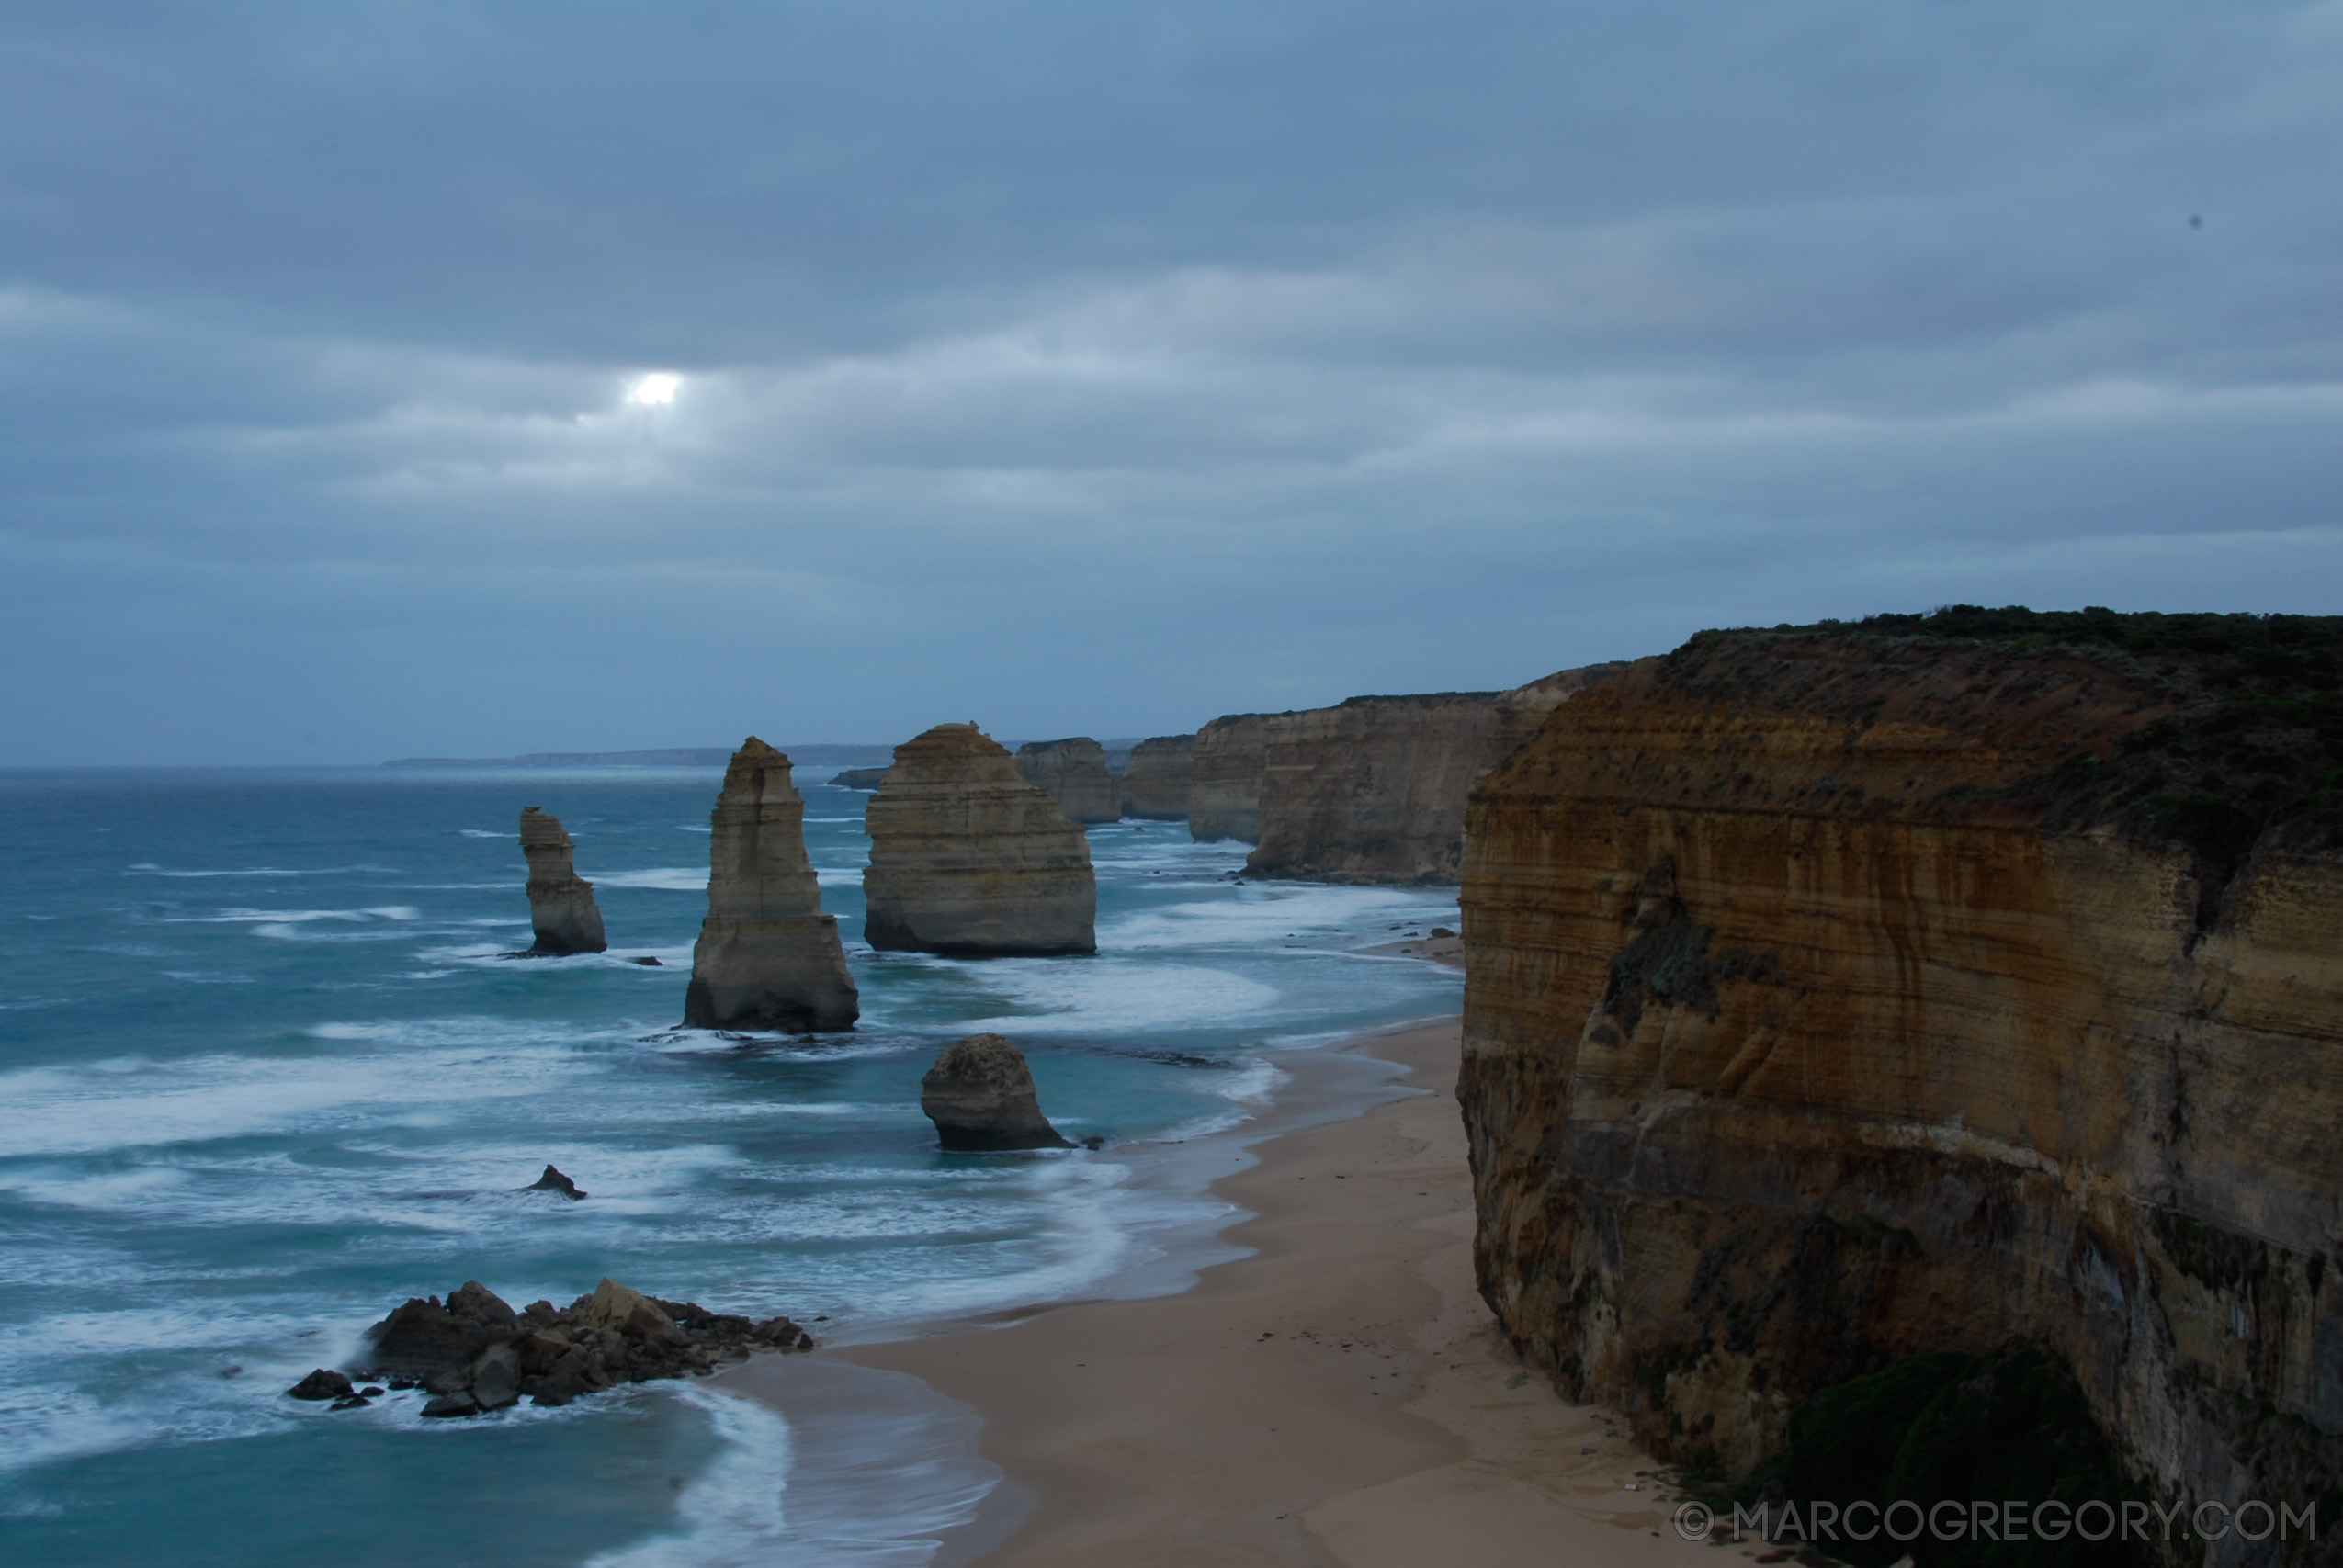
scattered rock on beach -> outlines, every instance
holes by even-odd
[[[992,1151],[1074,1146],[1049,1123],[1039,1109],[1029,1066],[1017,1046],[998,1033],[981,1033],[963,1039],[943,1051],[922,1080],[922,1109],[935,1124],[944,1149],[960,1151]]]
[[[468,1281],[442,1303],[437,1297],[410,1300],[372,1328],[367,1377],[384,1379],[391,1388],[421,1387],[433,1395],[422,1414],[436,1418],[469,1416],[505,1407],[526,1396],[544,1405],[560,1405],[622,1382],[702,1374],[760,1349],[797,1351],[813,1348],[812,1337],[786,1315],[758,1321],[652,1297],[605,1278],[594,1292],[560,1309],[542,1300],[517,1313],[479,1281]],[[322,1370],[293,1392],[301,1398],[350,1396],[349,1378]],[[339,1381],[320,1393],[300,1392],[323,1377]]]
[[[544,1190],[555,1191],[573,1201],[582,1201],[588,1197],[588,1193],[579,1189],[572,1179],[549,1163],[538,1180],[521,1190],[525,1191]]]

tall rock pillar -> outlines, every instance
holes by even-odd
[[[604,927],[591,884],[579,878],[573,868],[573,843],[558,818],[533,806],[523,809],[519,824],[521,844],[529,870],[526,886],[535,942],[522,956],[560,956],[583,953],[601,953],[606,949]]]
[[[789,758],[752,736],[732,757],[711,818],[709,909],[696,948],[684,1022],[689,1027],[740,1027],[819,1032],[849,1030],[859,1015],[858,994],[843,956],[834,917],[821,912],[818,884],[802,842],[803,799],[791,783]]]

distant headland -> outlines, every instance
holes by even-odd
[[[730,747],[665,749],[614,752],[548,752],[489,759],[432,757],[395,759],[381,765],[395,768],[499,768],[509,769],[594,767],[726,767],[734,751]],[[790,745],[787,754],[802,764],[827,766],[883,765],[892,760],[891,745]]]

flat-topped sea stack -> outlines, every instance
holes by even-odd
[[[1220,716],[1202,728],[1193,738],[1188,822],[1193,838],[1199,841],[1231,840],[1258,844],[1261,833],[1261,802],[1266,744],[1271,725],[1284,715],[1243,714]]]
[[[1029,1066],[1020,1049],[998,1033],[981,1033],[965,1038],[942,1051],[922,1082],[922,1109],[936,1127],[940,1143],[945,1150],[978,1152],[1072,1147],[1071,1142],[1058,1134],[1040,1111]]]
[[[1453,885],[1461,878],[1468,793],[1473,784],[1521,746],[1556,707],[1617,665],[1561,671],[1526,686],[1505,691],[1353,697],[1336,706],[1273,716],[1264,723],[1258,848],[1247,858],[1248,874],[1262,877],[1370,885]]]
[[[1475,1171],[1479,1284],[1512,1339],[1573,1396],[1617,1404],[1662,1458],[1740,1476],[1786,1440],[1790,1415],[1813,1395],[1926,1352],[2052,1364],[2147,1495],[2182,1504],[2303,1501],[2343,1486],[2343,618],[1953,610],[1844,626],[1706,634],[1578,694],[1473,793],[1462,897],[1467,969],[1461,1098]],[[2268,1562],[2235,1536],[2184,1551],[2190,1562]]]
[[[523,808],[519,821],[520,842],[529,871],[526,886],[535,942],[522,956],[553,956],[606,952],[605,927],[594,898],[593,886],[577,875],[573,866],[573,843],[558,819],[534,806]]]
[[[1124,813],[1118,782],[1108,770],[1104,750],[1097,740],[1086,737],[1023,744],[1013,758],[1019,775],[1049,795],[1070,819],[1084,826],[1118,820]]]
[[[1185,735],[1149,739],[1133,746],[1122,783],[1123,812],[1127,818],[1154,820],[1184,820],[1189,818],[1195,736]]]
[[[969,723],[939,725],[896,749],[894,763],[866,813],[872,850],[864,885],[866,904],[866,940],[875,948],[971,956],[1088,954],[1094,952],[1095,883],[1084,833],[1046,793],[1022,778],[1009,751]]]
[[[819,886],[802,841],[803,799],[792,784],[789,758],[752,736],[732,757],[711,818],[709,907],[695,952],[685,1006],[685,1026],[821,1032],[849,1030],[858,1016],[858,993],[845,962],[834,918],[821,911]]]
[[[836,787],[863,791],[875,791],[882,781],[887,770],[883,767],[843,769],[835,773],[829,782]]]

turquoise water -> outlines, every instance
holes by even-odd
[[[1454,973],[1358,950],[1456,913],[1440,892],[1232,884],[1239,846],[1193,844],[1180,825],[1123,823],[1091,831],[1101,891],[1098,957],[979,963],[873,953],[860,944],[863,795],[803,769],[808,843],[863,993],[863,1022],[851,1036],[743,1039],[675,1029],[704,896],[712,771],[0,773],[0,1562],[110,1564],[495,1562],[814,1561],[788,1545],[789,1427],[758,1405],[671,1383],[470,1423],[424,1423],[412,1395],[339,1414],[283,1396],[300,1374],[352,1355],[364,1327],[399,1301],[480,1278],[511,1301],[569,1300],[605,1276],[726,1311],[789,1314],[832,1336],[1108,1288],[1215,1205],[1133,1178],[1130,1145],[1224,1128],[1257,1111],[1280,1078],[1277,1058],[1358,1027],[1454,1010]],[[917,1107],[918,1079],[942,1043],[982,1026],[1025,1046],[1047,1111],[1064,1131],[1108,1138],[1101,1153],[946,1159]],[[612,953],[545,962],[501,959],[529,941],[515,819],[525,804],[560,815],[603,907]],[[872,1520],[868,1562],[917,1561],[933,1520]],[[518,1190],[551,1161],[593,1194],[583,1204]],[[724,1539],[691,1537],[715,1513]]]

